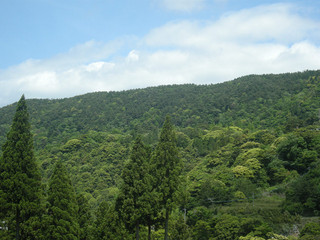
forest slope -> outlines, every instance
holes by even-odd
[[[310,216],[319,215],[320,210],[318,182],[320,181],[320,144],[319,121],[320,97],[320,71],[306,71],[298,73],[259,75],[251,75],[220,84],[208,85],[196,85],[190,84],[154,87],[118,92],[97,92],[65,99],[45,100],[31,99],[27,101],[35,144],[35,152],[45,183],[52,174],[55,163],[60,160],[65,163],[77,193],[82,193],[89,201],[90,205],[94,210],[103,201],[113,202],[118,195],[121,182],[121,173],[129,157],[133,141],[138,134],[142,136],[143,142],[148,145],[151,152],[157,144],[160,130],[166,115],[171,115],[177,138],[177,145],[183,165],[182,176],[184,180],[180,195],[185,197],[176,205],[181,209],[186,209],[188,218],[187,226],[198,238],[206,230],[209,236],[224,232],[223,228],[219,229],[219,221],[232,221],[246,225],[250,218],[250,231],[244,233],[238,232],[237,238],[248,234],[256,227],[266,227],[264,230],[288,235],[297,221],[296,213]],[[4,144],[16,107],[16,103],[0,109],[0,144]],[[221,207],[221,204],[234,204],[235,207]],[[273,199],[272,192],[281,193]],[[250,204],[254,200],[256,205]]]
[[[213,124],[225,126],[233,125],[246,128],[255,129],[294,127],[309,125],[318,120],[318,106],[316,100],[319,89],[318,80],[310,78],[320,76],[320,71],[305,71],[307,72],[272,75],[250,75],[225,83],[210,85],[182,85],[162,86],[118,92],[103,92],[91,93],[66,99],[46,100],[31,99],[27,101],[37,148],[44,147],[47,143],[56,142],[66,142],[70,137],[88,132],[89,130],[102,131],[108,131],[117,130],[121,132],[129,132],[136,131],[140,133],[151,132],[160,128],[165,115],[171,114],[175,125],[184,128],[189,126],[198,127],[207,127]],[[15,109],[15,104],[0,108],[0,144],[4,141],[5,135],[9,128]]]

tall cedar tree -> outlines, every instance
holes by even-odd
[[[78,221],[80,229],[79,238],[79,240],[89,240],[93,239],[92,235],[93,227],[93,221],[90,206],[88,200],[84,194],[80,193],[81,194],[77,194],[78,212]]]
[[[78,206],[75,192],[68,174],[65,167],[59,159],[56,164],[52,175],[49,182],[48,199],[47,198],[48,204],[47,215],[45,221],[46,239],[59,240],[59,239],[68,240],[75,240],[79,239],[79,226],[77,216],[78,218]]]
[[[119,212],[122,219],[124,219],[129,230],[133,228],[135,229],[135,238],[138,240],[139,238],[139,234],[140,224],[147,223],[147,218],[151,215],[153,207],[152,205],[152,201],[150,201],[150,196],[152,189],[152,178],[149,172],[150,165],[148,149],[144,145],[142,141],[140,135],[135,141],[134,145],[131,152],[130,160],[123,169],[122,174],[123,184],[121,185],[119,197],[117,199],[117,205],[116,207]]]
[[[33,143],[33,137],[31,133],[29,119],[25,98],[23,94],[18,103],[11,128],[7,135],[7,139],[2,148],[3,154],[0,163],[0,219],[7,229],[6,233],[9,239],[36,239],[39,232],[41,208],[40,209],[41,189],[41,179],[40,172],[37,166],[34,154]]]
[[[157,187],[157,191],[160,195],[160,205],[164,208],[165,212],[165,234],[164,239],[167,240],[168,238],[168,225],[170,212],[172,211],[173,206],[180,183],[180,175],[182,167],[182,163],[178,155],[178,150],[176,144],[176,138],[175,133],[173,127],[171,123],[170,116],[166,116],[166,118],[160,135],[160,139],[153,156],[155,174],[158,181]]]
[[[115,209],[114,205],[112,205],[105,201],[102,201],[99,205],[99,206],[95,215],[96,215],[96,219],[95,221],[93,233],[94,239],[105,240],[119,240],[130,239],[129,235],[126,230],[122,221],[120,221],[118,213]]]

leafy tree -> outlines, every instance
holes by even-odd
[[[240,231],[241,231],[241,225],[239,220],[238,217],[226,214],[221,216],[216,225],[214,230],[216,237],[217,240],[233,240],[238,239]]]
[[[191,228],[187,225],[185,221],[185,217],[182,215],[180,211],[178,211],[171,215],[173,215],[174,216],[170,218],[170,237],[171,239],[180,240],[191,240]]]
[[[139,239],[139,232],[140,224],[145,223],[148,217],[152,212],[155,205],[152,205],[155,201],[149,198],[153,187],[152,177],[149,170],[150,166],[148,149],[144,145],[141,139],[141,137],[137,137],[133,146],[130,159],[122,171],[122,175],[123,183],[120,188],[120,194],[117,200],[117,208],[119,211],[121,216],[125,221],[129,229],[133,226],[135,229],[136,234],[135,235],[137,240]]]
[[[210,239],[210,238],[212,235],[213,230],[211,224],[206,221],[200,220],[196,222],[196,224],[193,229],[193,235],[194,239],[199,240],[203,240]]]
[[[319,153],[319,136],[320,136],[318,132],[313,130],[311,131],[305,128],[298,131],[288,134],[284,140],[279,143],[277,150],[280,159],[284,161],[284,165],[289,169],[292,170],[292,169],[296,170],[301,174],[306,173],[310,168],[314,164],[315,164],[318,159]]]
[[[168,238],[168,225],[170,212],[172,211],[173,205],[176,198],[176,193],[179,188],[180,180],[181,167],[182,163],[178,155],[178,150],[176,144],[176,138],[174,130],[169,116],[167,115],[160,135],[160,139],[153,156],[155,176],[157,177],[158,184],[157,185],[157,191],[160,195],[160,203],[163,207],[165,211],[165,235],[164,239],[167,240]]]
[[[25,239],[36,238],[40,225],[39,218],[41,211],[40,201],[41,197],[41,178],[39,170],[36,163],[33,147],[33,138],[30,130],[29,117],[26,102],[23,94],[17,105],[17,108],[13,120],[11,128],[7,135],[7,139],[2,149],[3,153],[0,163],[0,218],[5,224],[8,229],[7,233],[11,238],[20,239]]]
[[[209,207],[212,203],[212,201],[225,201],[229,200],[231,196],[230,197],[229,189],[222,181],[215,179],[211,177],[209,177],[201,184],[199,194],[199,199],[203,206],[205,206]]]
[[[301,231],[299,237],[300,237],[299,239],[307,240],[311,240],[320,239],[320,223],[318,222],[319,223],[314,222],[310,222],[305,225]]]
[[[305,175],[301,176],[290,184],[286,192],[286,199],[284,203],[284,207],[290,212],[295,213],[300,213],[309,214],[320,215],[320,204],[319,200],[320,196],[320,190],[319,186],[320,178],[320,164],[313,169],[312,169],[307,173]]]
[[[48,203],[47,216],[45,217],[46,239],[50,239],[54,240],[58,239],[69,240],[75,240],[79,239],[79,233],[78,212],[78,206],[75,192],[68,174],[65,167],[61,161],[57,161],[52,175],[49,182],[48,199],[47,198]]]

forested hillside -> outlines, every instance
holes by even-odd
[[[98,92],[65,99],[45,100],[31,99],[26,101],[34,140],[35,156],[41,172],[43,182],[48,186],[45,191],[49,197],[59,168],[65,166],[75,190],[79,204],[85,204],[90,221],[81,223],[79,214],[77,226],[84,224],[87,233],[82,232],[81,239],[131,239],[134,235],[134,225],[140,225],[140,237],[146,240],[150,229],[152,239],[163,239],[165,225],[169,226],[168,235],[170,239],[307,239],[318,239],[320,235],[319,217],[320,213],[320,71],[295,73],[245,76],[232,81],[213,85],[181,85],[163,86],[119,92]],[[123,207],[127,190],[125,176],[132,174],[131,168],[136,169],[133,161],[145,161],[135,157],[134,152],[137,148],[158,170],[151,174],[159,180],[142,179],[157,187],[149,189],[151,193],[143,197],[154,204],[137,213]],[[174,175],[180,175],[177,179],[160,171],[161,167],[172,163],[161,163],[159,156],[169,148],[163,141],[165,134],[176,140],[175,145],[171,147],[174,160],[176,148],[178,156]],[[16,109],[16,103],[0,109],[0,144],[5,143]],[[162,198],[159,189],[169,176],[177,183],[177,189],[170,190],[170,202],[157,200]],[[174,134],[164,132],[166,116],[170,116]],[[168,183],[163,189],[174,187]],[[145,162],[138,165],[148,166]],[[166,215],[170,211],[170,218]]]
[[[229,126],[233,125],[250,129],[289,128],[311,124],[318,119],[317,107],[315,99],[318,89],[318,79],[309,78],[319,76],[320,71],[306,71],[308,72],[276,75],[253,75],[240,78],[233,81],[212,85],[183,85],[163,86],[119,92],[101,92],[88,94],[66,99],[52,100],[28,100],[29,111],[37,145],[40,148],[48,143],[55,141],[60,143],[75,135],[86,133],[90,130],[101,131],[117,131],[129,133],[136,131],[149,134],[160,127],[166,114],[171,114],[175,125],[182,128],[191,127],[197,127],[207,128],[212,125]],[[15,104],[0,109],[0,129],[1,143],[7,131],[15,109]]]

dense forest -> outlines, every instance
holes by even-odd
[[[294,73],[245,76],[225,83],[208,85],[196,85],[190,84],[153,87],[119,92],[99,92],[63,99],[27,99],[21,98],[19,102],[0,109],[0,143],[2,147],[0,163],[0,211],[0,239],[209,239],[219,240],[308,239],[320,239],[320,70]],[[28,163],[19,167],[21,174],[11,162],[17,161],[18,149]],[[10,189],[11,180],[14,187],[29,182],[29,186]],[[12,144],[22,137],[24,144]],[[23,180],[26,176],[32,180]]]

